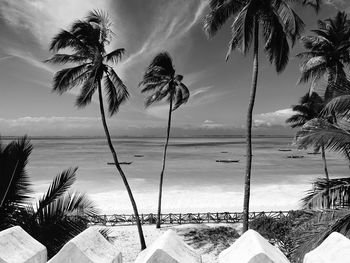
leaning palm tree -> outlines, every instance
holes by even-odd
[[[50,46],[50,50],[57,53],[46,61],[57,64],[73,63],[78,65],[57,72],[54,77],[53,91],[61,94],[75,87],[80,87],[81,91],[77,98],[76,103],[77,107],[84,107],[91,102],[93,94],[97,91],[98,95],[101,117],[108,145],[112,154],[116,168],[122,179],[128,193],[132,206],[136,220],[142,249],[146,248],[144,237],[136,203],[126,177],[119,163],[117,155],[113,145],[107,124],[105,114],[102,90],[102,83],[104,87],[108,105],[108,112],[110,116],[116,114],[121,104],[126,101],[129,96],[127,89],[123,82],[114,70],[108,63],[116,63],[121,60],[125,50],[122,48],[107,53],[105,47],[108,45],[113,34],[110,28],[111,24],[110,20],[107,14],[101,11],[91,11],[86,19],[75,21],[69,30],[63,30],[54,37]],[[70,54],[62,54],[56,52],[67,48],[73,52]]]
[[[250,100],[248,108],[246,129],[247,128],[246,140],[247,140],[247,155],[245,178],[245,187],[243,211],[243,231],[247,231],[248,227],[248,222],[250,191],[251,165],[252,163],[252,146],[251,142],[252,132],[252,117],[255,100],[258,76],[259,39],[260,27],[264,38],[264,50],[270,62],[275,64],[276,70],[279,73],[284,70],[288,62],[290,49],[288,39],[293,45],[300,36],[304,27],[304,23],[291,7],[291,2],[313,5],[318,8],[321,0],[306,1],[308,0],[296,0],[292,1],[282,0],[278,1],[274,0],[209,0],[210,13],[205,17],[204,29],[209,37],[213,36],[230,17],[234,17],[232,27],[232,35],[226,58],[227,59],[232,51],[238,49],[244,54],[247,54],[253,42],[253,71]]]
[[[350,56],[349,52],[350,48],[350,22],[345,12],[338,12],[336,17],[318,21],[318,29],[314,30],[310,30],[315,34],[302,37],[302,43],[306,51],[300,53],[296,56],[303,60],[301,66],[301,75],[300,82],[303,83],[310,81],[312,82],[312,89],[321,89],[319,88],[325,85],[316,85],[316,83],[324,77],[326,78],[326,84],[323,89],[324,93],[324,98],[327,102],[333,97],[344,93],[344,88],[349,86],[344,67],[350,63]]]
[[[190,94],[188,89],[182,82],[184,76],[175,74],[175,70],[170,55],[166,52],[162,52],[155,56],[155,57],[145,72],[143,79],[140,83],[143,87],[142,92],[153,92],[150,96],[146,98],[145,106],[147,107],[159,101],[165,100],[169,103],[168,120],[166,136],[164,147],[162,163],[162,167],[160,175],[159,192],[158,204],[157,221],[156,227],[160,229],[161,221],[161,208],[162,194],[163,180],[166,161],[166,157],[170,133],[172,113],[183,104],[187,102]]]
[[[286,120],[286,123],[289,123],[292,128],[301,127],[306,123],[311,120],[318,117],[323,109],[324,103],[321,97],[317,93],[313,92],[311,94],[308,92],[300,99],[300,103],[292,107],[293,111],[296,113]],[[315,149],[317,152],[319,148],[321,148],[322,158],[323,162],[326,181],[329,181],[329,177],[326,158],[325,150],[324,145],[315,145]]]
[[[32,236],[47,247],[48,252],[48,256],[51,257],[60,250],[65,243],[78,234],[88,228],[88,217],[97,215],[97,211],[92,203],[86,195],[78,192],[68,192],[75,181],[77,168],[66,170],[56,176],[43,196],[39,198],[36,205],[33,204],[33,200],[31,187],[32,185],[26,172],[26,167],[29,156],[32,150],[32,145],[26,136],[16,141],[13,141],[7,145],[0,147],[0,195],[1,199],[0,208],[0,231],[15,225],[19,225]],[[104,230],[103,234],[108,233]]]

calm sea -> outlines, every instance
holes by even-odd
[[[243,183],[245,163],[245,142],[243,138],[221,138],[172,138],[169,146],[164,185],[163,212],[192,212],[241,211],[243,200]],[[41,193],[45,191],[53,177],[60,172],[70,167],[78,167],[78,178],[73,189],[88,193],[103,213],[131,213],[130,203],[122,182],[113,165],[107,165],[112,159],[105,139],[91,139],[32,139],[34,147],[28,167],[28,172],[34,184],[34,191]],[[255,138],[254,142],[251,203],[251,210],[277,210],[294,209],[298,207],[300,199],[305,191],[311,187],[310,182],[315,178],[324,176],[321,155],[309,155],[307,151],[298,151],[291,144],[292,138]],[[160,138],[126,138],[112,140],[115,146],[121,161],[133,162],[123,167],[132,188],[141,213],[155,212],[157,205],[157,194],[164,139]],[[330,152],[327,153],[330,177],[348,176],[349,172],[347,161],[341,156]],[[239,163],[216,163],[216,159],[238,159]],[[303,159],[287,159],[287,155],[304,155]],[[292,152],[283,152],[278,149],[292,149]],[[143,157],[134,157],[139,154]]]

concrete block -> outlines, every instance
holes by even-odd
[[[122,256],[120,252],[110,243],[104,238],[96,228],[88,228],[77,236],[72,239],[66,244],[63,247],[49,262],[50,263],[113,263],[122,263]]]
[[[195,250],[189,246],[172,230],[168,230],[161,236],[149,247],[140,253],[135,262],[136,263],[202,263],[201,256],[197,254]]]
[[[15,226],[8,229],[4,230],[0,232],[0,263],[45,263],[47,260],[47,251],[45,246],[44,246],[32,237],[19,226]]]
[[[290,263],[284,254],[276,247],[272,245],[264,238],[257,232],[253,230],[248,230],[239,238],[228,248],[219,254],[219,263]]]

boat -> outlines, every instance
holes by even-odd
[[[317,155],[322,153],[319,152],[311,152],[306,154],[313,155]]]
[[[287,158],[292,159],[304,158],[304,156],[302,155],[289,155],[291,156],[287,156]]]
[[[278,151],[285,152],[289,152],[293,150],[289,149],[278,149]]]
[[[119,162],[120,165],[129,165],[133,162]],[[115,165],[115,163],[113,162],[109,162],[106,164],[111,165]]]
[[[144,155],[136,154],[135,153],[134,157],[144,157]]]
[[[227,151],[223,151],[220,153],[229,153]]]
[[[223,163],[237,163],[241,160],[235,160],[229,159],[219,160],[221,159],[217,160],[216,161],[216,162]]]

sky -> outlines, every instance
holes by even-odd
[[[162,51],[168,51],[172,57],[176,72],[184,76],[183,82],[188,86],[191,96],[187,104],[176,110],[173,116],[172,136],[179,136],[243,134],[250,90],[252,59],[251,53],[245,56],[237,52],[233,53],[227,63],[225,59],[230,33],[230,20],[214,38],[208,40],[203,31],[203,18],[208,12],[207,0],[59,0],[0,0],[0,134],[16,136],[26,134],[33,136],[103,136],[103,131],[96,97],[85,109],[78,109],[74,106],[77,89],[60,96],[52,92],[52,78],[55,72],[62,68],[43,63],[51,54],[48,47],[51,39],[61,29],[67,29],[75,20],[84,18],[90,10],[97,9],[108,11],[113,23],[112,27],[115,36],[107,50],[125,48],[126,52],[121,62],[114,67],[126,85],[131,95],[129,101],[120,107],[120,111],[108,120],[112,136],[158,136],[163,135],[167,117],[167,105],[161,102],[145,110],[144,105],[145,95],[140,92],[138,85],[146,68],[156,54]],[[260,59],[260,71],[254,118],[255,133],[260,134],[291,134],[292,132],[284,123],[285,119],[292,114],[290,106],[296,103],[300,97],[308,91],[308,85],[297,85],[300,61],[294,56],[302,50],[298,43],[291,52],[289,65],[284,72],[278,75],[261,52]],[[317,20],[334,16],[338,10],[350,11],[350,3],[346,0],[327,0],[319,14],[308,8],[294,7],[306,24],[306,34],[317,26]]]

